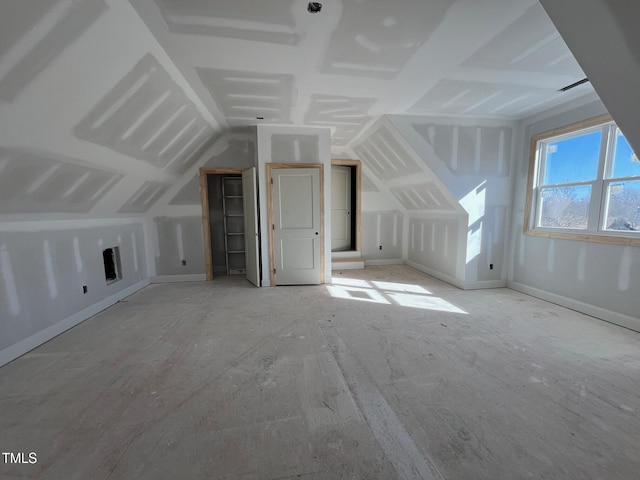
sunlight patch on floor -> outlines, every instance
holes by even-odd
[[[462,314],[468,313],[438,296],[432,295],[430,291],[418,285],[375,281],[370,282],[363,280],[344,278],[334,278],[331,285],[325,286],[332,297],[351,300],[390,305],[394,304],[405,307]]]

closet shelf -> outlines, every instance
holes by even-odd
[[[237,213],[239,209],[238,200],[243,198],[242,191],[242,178],[238,177],[224,177],[222,187],[222,197],[224,217],[225,248],[226,254],[226,266],[228,274],[241,274],[245,273],[244,262],[244,233],[236,231],[241,227],[238,226],[239,220],[232,220],[233,218],[240,219],[244,217],[244,213]],[[227,211],[231,205],[233,207],[231,212]],[[230,264],[230,258],[234,259]]]

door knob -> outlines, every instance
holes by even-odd
[[[318,235],[318,232],[315,232],[315,235]]]

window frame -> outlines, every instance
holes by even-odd
[[[630,246],[640,246],[640,232],[607,230],[603,228],[607,213],[609,198],[609,185],[616,182],[640,180],[640,177],[628,177],[608,178],[612,168],[612,155],[614,148],[615,133],[617,127],[611,116],[607,114],[531,136],[529,159],[527,187],[524,214],[524,234],[532,236],[596,242]],[[540,185],[538,180],[543,170],[546,160],[544,149],[550,140],[565,139],[591,131],[603,131],[598,163],[596,180],[569,182],[556,185],[560,186],[591,185],[591,196],[587,215],[588,221],[586,229],[576,229],[561,227],[547,227],[538,225],[541,214],[540,201],[540,188],[553,185]]]

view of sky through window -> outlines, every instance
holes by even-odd
[[[595,180],[597,173],[602,131],[598,131],[550,143],[547,148],[546,166],[543,184],[556,184]]]

